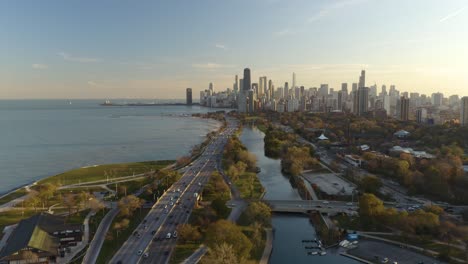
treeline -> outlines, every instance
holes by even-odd
[[[318,165],[318,161],[314,158],[314,152],[312,147],[300,145],[297,141],[297,136],[291,133],[287,133],[279,129],[270,126],[267,131],[264,138],[264,147],[265,155],[274,158],[280,158],[281,160],[282,171],[286,174],[294,176],[300,175],[304,169],[309,169]]]
[[[394,208],[386,208],[381,200],[372,194],[365,193],[359,198],[359,218],[361,227],[370,230],[375,230],[390,229],[402,231],[404,234],[409,235],[417,236],[422,238],[427,237],[435,237],[443,241],[450,243],[457,239],[466,241],[468,238],[468,230],[466,226],[458,226],[447,220],[440,220],[447,217],[441,217],[444,213],[443,209],[437,206],[429,206],[412,212],[402,211],[398,211]]]
[[[468,202],[468,196],[465,191],[468,186],[468,182],[465,178],[462,164],[463,150],[454,144],[450,146],[443,146],[437,153],[435,159],[417,159],[409,154],[403,153],[398,157],[392,157],[377,155],[370,153],[363,154],[363,157],[366,161],[366,167],[369,172],[384,175],[397,181],[409,189],[412,194],[425,194],[438,199],[458,203],[464,203]]]

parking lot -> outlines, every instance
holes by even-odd
[[[372,240],[361,240],[358,247],[354,249],[349,250],[348,254],[352,255],[371,261],[375,263],[383,263],[384,258],[388,258],[388,263],[394,263],[395,261],[399,264],[403,264],[428,263],[443,263],[438,260],[421,254],[405,248],[401,248],[397,246],[378,241]]]
[[[321,191],[326,193],[330,195],[351,195],[353,190],[354,190],[354,186],[351,184],[332,173],[315,173],[312,172],[308,173],[303,173],[304,178],[312,184],[316,184],[320,189]]]

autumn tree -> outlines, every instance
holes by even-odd
[[[271,209],[269,206],[262,202],[251,202],[247,208],[244,213],[246,219],[248,223],[253,223],[255,222],[260,224],[265,227],[267,227],[271,225]]]
[[[203,259],[203,263],[210,264],[240,264],[244,262],[243,259],[238,257],[232,244],[224,243],[223,241],[223,243],[215,245],[211,248],[209,248],[208,255]]]
[[[184,242],[193,242],[198,241],[201,239],[201,235],[199,231],[198,232],[198,228],[189,224],[183,224],[178,226],[177,230],[179,238],[180,239]]]
[[[123,216],[131,216],[133,212],[137,209],[142,207],[144,200],[139,198],[134,195],[129,195],[120,199],[118,203],[118,206],[120,210],[120,214]]]
[[[241,258],[248,258],[253,245],[250,241],[244,234],[238,226],[229,221],[225,220],[219,220],[208,227],[206,234],[206,242],[208,246],[212,248],[223,243],[230,244],[233,248],[236,255]]]

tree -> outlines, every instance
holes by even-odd
[[[382,186],[382,181],[377,177],[373,175],[368,175],[363,178],[360,183],[360,188],[361,188],[363,192],[367,193],[378,194],[379,190]]]
[[[239,258],[248,258],[250,254],[252,248],[252,244],[248,238],[244,234],[238,226],[229,221],[225,220],[219,220],[208,227],[206,234],[206,242],[209,247],[213,248],[217,245],[224,243],[232,245],[234,251]]]
[[[75,207],[77,202],[76,203],[75,195],[72,193],[66,193],[63,197],[63,202],[65,206],[68,210],[68,216],[71,215],[72,208]]]
[[[201,235],[197,228],[198,227],[193,226],[189,224],[181,224],[183,225],[179,225],[177,229],[179,238],[180,239],[184,242],[193,242],[197,241],[201,239]]]
[[[204,258],[204,263],[209,264],[238,264],[244,262],[237,255],[233,247],[233,245],[226,243],[222,243],[218,245],[216,245],[212,248],[209,248],[208,255]]]
[[[118,203],[118,206],[120,210],[120,214],[123,216],[131,216],[134,211],[139,208],[141,208],[145,201],[139,198],[134,195],[129,195],[120,199]]]
[[[126,230],[124,229],[128,228],[130,222],[129,219],[123,218],[125,219],[123,219],[119,222],[115,222],[113,227],[114,229],[115,231],[116,229],[117,236],[118,238],[119,232],[122,230]]]
[[[245,211],[244,214],[248,223],[253,223],[255,222],[260,224],[265,227],[267,227],[271,225],[271,209],[269,206],[262,202],[251,202]]]
[[[89,201],[88,205],[92,212],[96,213],[105,208],[105,206],[103,202],[98,199],[94,198],[96,197],[91,197],[91,199]]]
[[[385,208],[382,201],[379,199],[373,194],[364,193],[360,198],[359,201],[359,214],[361,218],[364,222],[369,223],[370,225],[374,224],[379,216],[384,212]]]

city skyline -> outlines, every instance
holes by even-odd
[[[452,1],[445,3],[434,1],[394,1],[389,3],[361,0],[321,1],[287,1],[262,0],[258,1],[181,3],[140,2],[138,7],[127,3],[91,2],[62,3],[58,1],[45,1],[33,3],[7,1],[0,3],[0,33],[9,38],[0,45],[0,99],[67,98],[137,98],[160,99],[183,98],[187,87],[192,87],[195,91],[206,89],[208,83],[212,82],[216,91],[232,87],[232,75],[242,75],[242,68],[251,68],[252,84],[261,76],[268,76],[278,88],[286,82],[292,83],[292,73],[296,75],[296,85],[308,88],[325,84],[338,91],[343,83],[351,84],[358,81],[355,73],[365,69],[367,85],[396,85],[400,90],[430,94],[438,92],[468,96],[468,53],[463,50],[468,44],[468,9],[465,1]]]

